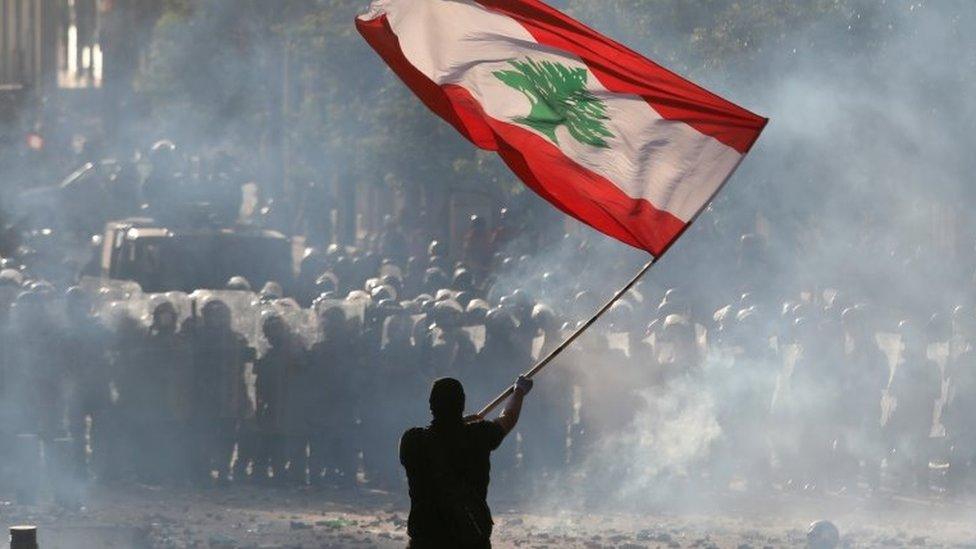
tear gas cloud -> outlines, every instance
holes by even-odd
[[[629,329],[647,339],[629,359],[652,370],[667,307],[657,308],[666,289],[675,287],[699,327],[702,375],[636,391],[618,378],[627,366],[615,354],[569,353],[539,377],[539,386],[568,375],[607,399],[591,405],[632,407],[599,443],[599,451],[588,452],[577,470],[592,476],[585,489],[602,494],[601,503],[699,505],[711,498],[709,488],[732,479],[827,488],[837,481],[821,470],[842,466],[843,459],[824,450],[803,460],[804,440],[816,426],[843,423],[826,407],[792,407],[791,399],[818,398],[837,404],[844,398],[841,387],[801,386],[792,372],[799,353],[807,360],[826,363],[846,360],[836,346],[851,348],[851,336],[840,327],[840,312],[859,303],[892,369],[903,352],[896,325],[905,318],[920,328],[929,324],[929,357],[949,335],[945,327],[954,306],[972,303],[973,231],[964,214],[971,202],[973,101],[966,100],[974,91],[976,8],[964,2],[856,2],[835,4],[815,17],[791,20],[788,5],[733,9],[730,4],[646,4],[648,15],[628,10],[638,2],[596,7],[570,1],[557,4],[588,24],[733,101],[770,118],[770,124],[721,195],[649,274],[632,299],[636,313]],[[554,293],[547,281],[561,280],[565,297],[585,290],[607,299],[647,258],[573,223],[578,238],[534,255],[535,277],[521,272],[511,281],[547,296]],[[804,346],[793,327],[798,321],[837,335]],[[760,235],[765,247],[758,256],[746,256],[738,237],[749,232]],[[569,502],[556,483],[538,491],[544,506]],[[837,426],[834,433],[854,447],[860,443],[860,427]],[[581,238],[599,259],[581,266],[575,253]],[[724,38],[739,50],[716,63],[710,57]],[[929,440],[932,461],[946,460],[943,438]],[[593,330],[609,333],[620,331],[609,314]],[[761,24],[763,8],[781,18],[777,24]],[[734,318],[740,309],[751,309],[740,327]],[[731,311],[723,320],[712,315],[727,305]],[[937,416],[932,434],[945,434]],[[586,312],[572,309],[570,317],[584,319]],[[888,454],[888,474],[899,464]],[[766,466],[775,472],[767,476],[755,473]],[[615,398],[617,389],[637,398]],[[559,274],[541,282],[544,270]],[[759,346],[741,354],[741,344]]]

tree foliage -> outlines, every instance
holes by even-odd
[[[445,123],[429,112],[374,54],[357,33],[352,22],[365,3],[361,0],[288,0],[265,2],[258,0],[168,0],[168,9],[156,28],[151,62],[140,83],[163,127],[182,128],[195,140],[215,139],[257,148],[275,138],[270,129],[274,110],[285,106],[284,130],[289,144],[288,170],[296,180],[326,179],[334,175],[355,182],[390,183],[434,190],[448,185],[501,193],[521,193],[522,187],[495,156],[475,149]],[[695,3],[682,0],[553,0],[553,5],[666,66],[707,85],[721,82],[731,74],[740,75],[764,70],[759,61],[770,48],[815,47],[796,43],[796,29],[820,25],[851,26],[851,43],[872,39],[884,19],[871,14],[874,4],[852,0],[703,0]],[[555,139],[554,127],[564,123],[575,139],[602,147],[610,133],[601,122],[606,113],[579,88],[579,74],[522,61],[499,77],[530,96],[534,108],[522,121]]]

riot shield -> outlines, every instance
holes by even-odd
[[[370,301],[367,295],[366,299],[357,298],[344,300],[338,299],[318,299],[313,305],[309,319],[311,331],[314,335],[309,342],[312,343],[321,341],[322,337],[322,327],[320,321],[320,317],[325,310],[332,308],[339,308],[343,310],[346,319],[351,329],[354,329],[358,333],[362,328],[365,318],[366,306]]]
[[[291,298],[285,298],[269,301],[260,301],[256,304],[259,324],[262,324],[265,314],[275,314],[283,320],[291,333],[297,337],[303,346],[307,348],[315,341],[316,331],[315,316],[311,309],[304,309]],[[254,345],[259,357],[263,356],[269,348],[269,344],[260,325],[259,325],[257,337]]]
[[[153,313],[158,306],[165,302],[169,302],[175,308],[177,317],[177,326],[182,326],[184,322],[191,314],[191,302],[190,298],[186,293],[177,291],[169,291],[171,292],[150,293],[144,294],[145,310],[143,314],[143,322],[148,326],[152,324],[153,318]]]
[[[97,307],[99,303],[114,301],[124,301],[136,297],[141,296],[143,292],[139,284],[133,281],[111,279],[95,277],[82,277],[78,285],[81,288],[88,294]]]
[[[190,316],[200,315],[203,307],[207,302],[216,299],[221,301],[227,305],[231,312],[231,323],[232,329],[245,337],[249,345],[256,348],[260,339],[262,339],[260,320],[260,301],[258,295],[251,291],[227,290],[196,290],[188,296],[190,307]]]

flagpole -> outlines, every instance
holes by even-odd
[[[543,369],[575,340],[603,315],[615,303],[641,279],[651,268],[659,256],[653,258],[643,266],[633,278],[613,295],[597,312],[547,355],[528,371],[523,374],[525,378],[532,378]],[[477,417],[483,418],[510,396],[514,390],[511,385],[477,413]]]

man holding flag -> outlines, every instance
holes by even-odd
[[[716,194],[757,139],[767,120],[727,101],[601,35],[538,0],[376,0],[356,22],[358,31],[403,81],[432,110],[480,148],[495,151],[528,187],[559,209],[602,232],[652,255],[651,261],[570,337],[524,375],[529,380],[623,295],[675,241]],[[443,459],[427,460],[427,479],[467,465],[446,451]],[[520,400],[516,387],[511,387],[476,415],[482,418],[513,393]],[[458,532],[457,516],[442,516],[445,531]],[[426,452],[436,457],[439,445],[432,433]],[[487,537],[474,546],[491,545]],[[411,477],[412,505],[415,485]]]

